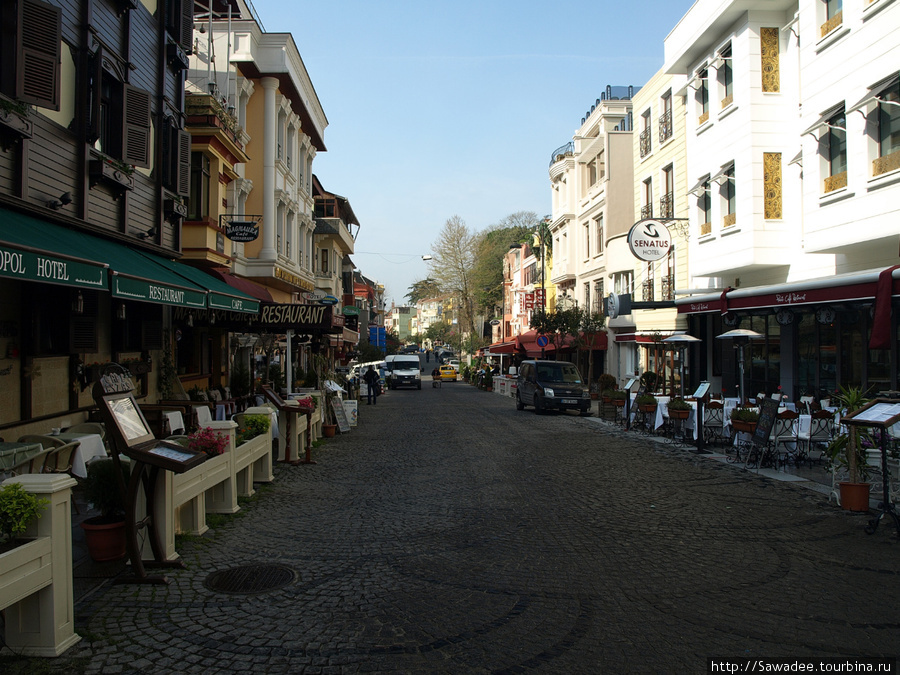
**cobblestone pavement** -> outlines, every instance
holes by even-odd
[[[201,538],[178,544],[189,569],[172,573],[170,586],[107,585],[76,606],[77,627],[84,640],[57,661],[89,673],[704,673],[708,657],[895,656],[900,650],[900,541],[887,521],[871,536],[864,533],[867,516],[842,513],[815,492],[771,480],[569,414],[540,416],[515,410],[513,401],[459,383],[387,394],[373,407],[361,405],[359,427],[315,450],[316,466],[277,467],[275,482],[237,516]],[[276,591],[239,595],[208,590],[203,581],[211,572],[256,563],[278,563],[295,571],[294,581]]]

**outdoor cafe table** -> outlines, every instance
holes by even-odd
[[[87,464],[93,459],[99,457],[105,457],[108,455],[101,436],[96,434],[67,433],[63,432],[54,436],[66,442],[79,441],[79,445],[76,449],[72,457],[72,474],[80,478],[86,478],[87,474]]]
[[[14,467],[24,462],[43,451],[42,445],[37,443],[0,442],[0,478],[6,478],[9,471]]]

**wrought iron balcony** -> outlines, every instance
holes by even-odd
[[[641,219],[652,218],[653,216],[653,208],[652,204],[647,204],[641,208]]]
[[[572,157],[574,154],[574,141],[570,141],[570,142],[554,150],[551,156],[550,164],[551,166],[555,163],[564,159],[567,157]]]
[[[218,128],[239,148],[243,151],[243,144],[240,139],[242,130],[235,115],[231,112],[233,108],[226,109],[214,96],[205,93],[185,92],[185,113],[187,117],[186,123],[187,129],[201,127]]]
[[[672,118],[672,110],[667,110],[659,117],[659,135],[660,143],[662,143],[669,139],[673,135]]]
[[[662,277],[661,280],[661,300],[674,300],[675,294],[675,277],[673,273]]]
[[[639,137],[640,151],[640,156],[644,157],[650,153],[652,148],[651,137],[651,133],[649,128],[642,130]]]
[[[674,218],[674,193],[670,192],[660,197],[660,209],[659,218]]]
[[[654,287],[653,280],[647,280],[642,283],[642,301],[654,301]]]

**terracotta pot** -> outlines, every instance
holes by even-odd
[[[859,512],[867,512],[869,508],[870,483],[857,483],[839,482],[841,508],[844,510]]]
[[[743,432],[752,434],[756,431],[757,424],[756,422],[752,422],[737,420],[732,420],[731,425],[734,430],[738,432]]]
[[[126,556],[125,524],[124,519],[108,523],[103,516],[90,518],[81,523],[89,553],[93,561],[100,562],[118,560]]]
[[[323,424],[322,426],[323,436],[327,438],[331,438],[335,436],[336,432],[337,425],[331,424]]]
[[[609,403],[611,402],[611,398],[608,396],[604,396],[603,395],[602,400],[605,403]]]
[[[591,392],[591,399],[593,400],[597,400],[599,395],[595,392]]]
[[[668,409],[668,414],[670,418],[677,419],[688,419],[691,411],[690,410],[672,409]]]
[[[657,404],[644,404],[638,406],[640,411],[646,413],[650,413],[655,412],[657,408]]]
[[[615,406],[620,407],[624,407],[625,405],[625,399],[612,399],[612,402]]]

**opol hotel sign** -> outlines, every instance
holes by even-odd
[[[671,247],[671,235],[666,225],[656,220],[643,220],[634,224],[628,234],[628,245],[634,256],[643,261],[652,262],[658,261],[666,257]]]

